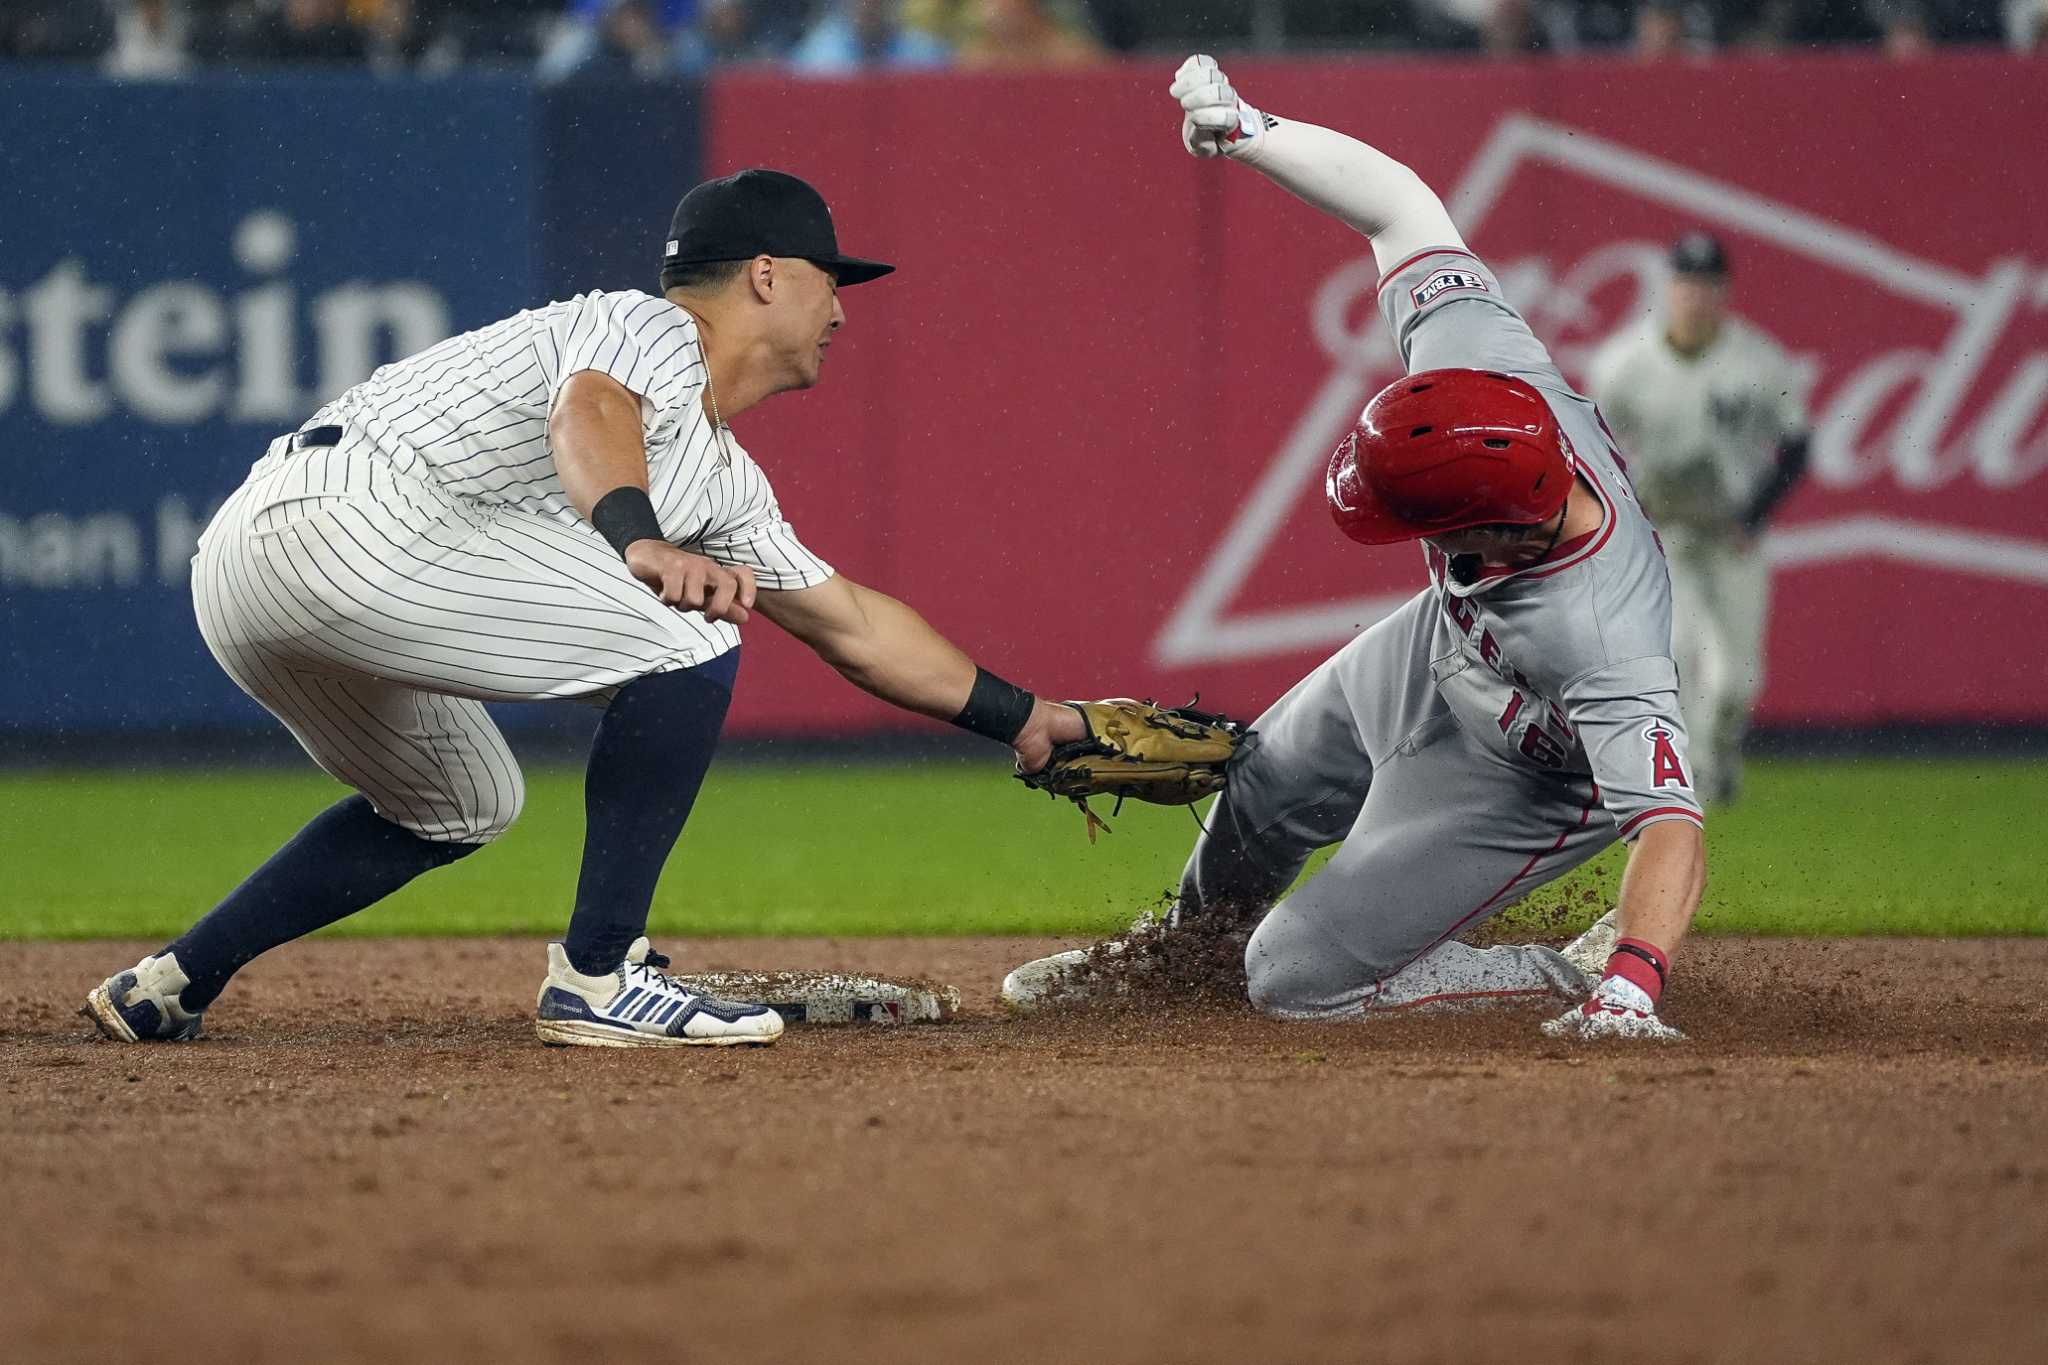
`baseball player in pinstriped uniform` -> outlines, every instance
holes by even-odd
[[[1764,524],[1804,473],[1809,441],[1804,382],[1791,358],[1764,332],[1727,311],[1728,255],[1719,240],[1696,231],[1674,245],[1666,314],[1618,333],[1595,356],[1588,385],[1627,449],[1643,506],[1659,526],[1672,567],[1674,653],[1680,670],[1682,708],[1691,725],[1700,788],[1709,800],[1730,800],[1740,791],[1742,742],[1762,680],[1770,572],[1756,541]]]
[[[1239,161],[1369,236],[1383,272],[1379,300],[1411,373],[1374,398],[1331,462],[1327,494],[1339,526],[1366,544],[1423,539],[1430,586],[1303,679],[1256,722],[1185,870],[1167,933],[1196,921],[1251,929],[1245,957],[1250,999],[1267,1012],[1290,1018],[1358,1017],[1447,1004],[1557,1000],[1574,1004],[1543,1028],[1565,1038],[1677,1038],[1656,1010],[1670,956],[1687,930],[1704,883],[1703,822],[1687,769],[1670,644],[1670,596],[1664,559],[1594,406],[1568,386],[1489,270],[1467,249],[1437,197],[1407,168],[1340,132],[1265,116],[1242,101],[1209,57],[1184,63],[1174,84],[1189,152]],[[1470,947],[1454,937],[1523,893],[1561,875],[1617,840],[1634,841],[1617,912],[1562,954],[1537,946]],[[1090,981],[1079,952],[1027,963],[1005,979],[1004,998],[1021,1009],[1055,1003]],[[1293,887],[1314,849],[1341,845],[1325,867]]]
[[[622,1047],[773,1042],[783,1024],[770,1008],[692,995],[666,974],[643,934],[655,885],[712,757],[737,673],[741,625],[757,612],[798,637],[851,681],[885,700],[1009,743],[1026,771],[1042,765],[1053,743],[1083,737],[1079,713],[1038,699],[977,667],[906,605],[835,574],[784,521],[766,477],[725,424],[770,396],[815,384],[843,315],[837,289],[878,278],[892,267],[840,254],[826,203],[800,179],[753,169],[697,186],[679,204],[664,253],[661,298],[631,291],[587,294],[518,314],[383,368],[273,444],[207,528],[194,561],[193,592],[201,632],[228,676],[285,724],[319,766],[358,792],[324,812],[179,939],[91,991],[85,1011],[110,1038],[189,1039],[233,973],[260,953],[350,914],[502,835],[522,805],[520,770],[482,702],[574,698],[604,707],[587,767],[587,840],[568,935],[549,947],[536,1031],[548,1043]]]

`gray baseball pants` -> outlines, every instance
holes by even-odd
[[[1512,946],[1479,950],[1452,939],[1529,891],[1564,874],[1612,843],[1616,829],[1588,775],[1548,771],[1509,759],[1465,731],[1437,693],[1431,668],[1436,598],[1426,591],[1363,633],[1295,686],[1262,716],[1182,876],[1180,911],[1247,917],[1265,911],[1245,951],[1249,996],[1259,1009],[1285,1017],[1324,1018],[1584,995],[1584,978],[1547,947]],[[1338,852],[1311,877],[1289,890],[1313,851],[1340,842]]]

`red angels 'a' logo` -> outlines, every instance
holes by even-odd
[[[1652,769],[1651,786],[1656,787],[1672,784],[1687,787],[1691,785],[1684,771],[1675,747],[1673,732],[1661,722],[1655,722],[1644,731],[1642,736],[1652,744],[1651,765]]]

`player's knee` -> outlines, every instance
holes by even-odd
[[[1261,1012],[1275,1017],[1300,1020],[1342,1017],[1355,1012],[1358,1003],[1385,974],[1382,965],[1359,956],[1358,944],[1334,940],[1318,911],[1290,898],[1275,908],[1251,935],[1244,952],[1248,1001]]]
[[[516,821],[523,810],[526,792],[523,775],[514,769],[508,787],[480,813],[477,832],[473,842],[486,843],[493,841],[506,832]]]
[[[1312,1017],[1320,1013],[1319,997],[1308,974],[1268,958],[1254,960],[1247,956],[1247,996],[1253,1007],[1262,1013],[1278,1018],[1299,1019]]]
[[[1246,988],[1249,1001],[1260,1012],[1278,1017],[1295,1018],[1314,1012],[1315,997],[1311,976],[1297,949],[1288,945],[1277,935],[1265,934],[1263,924],[1247,944],[1245,955]]]
[[[1254,1008],[1265,1014],[1279,1014],[1284,1012],[1284,1003],[1288,997],[1282,973],[1274,969],[1270,959],[1255,957],[1248,950],[1246,961],[1247,998]]]
[[[508,777],[502,778],[489,789],[472,794],[465,793],[466,798],[436,837],[454,843],[481,846],[497,840],[513,825],[523,810],[525,791],[523,775],[513,768]]]

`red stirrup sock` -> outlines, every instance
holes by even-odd
[[[1637,938],[1621,938],[1617,942],[1603,972],[1606,978],[1620,978],[1634,985],[1646,995],[1654,1008],[1660,997],[1668,975],[1668,960],[1663,952],[1652,944]]]

